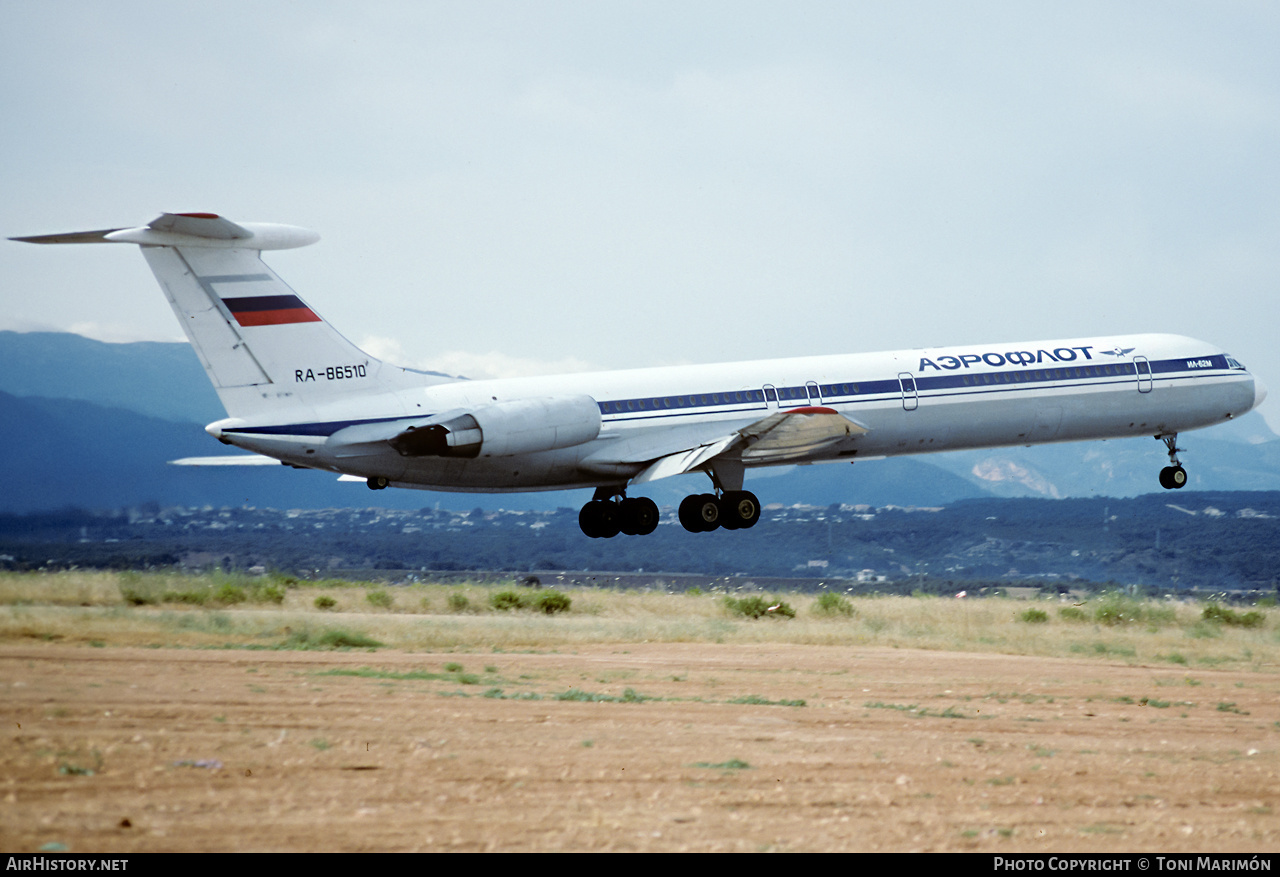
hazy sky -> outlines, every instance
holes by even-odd
[[[484,376],[1149,331],[1185,333],[1227,348],[1272,386],[1266,415],[1280,427],[1280,50],[1280,5],[1270,2],[680,2],[46,2],[0,0],[0,236],[142,225],[162,211],[213,211],[237,220],[301,224],[323,234],[318,246],[268,255],[269,263],[328,320],[371,352],[404,364]],[[179,339],[178,326],[134,247],[42,247],[0,242],[0,328],[70,330],[106,340]]]

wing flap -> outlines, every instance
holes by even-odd
[[[632,479],[632,483],[639,484],[690,472],[705,464],[726,451],[731,446],[741,441],[741,436],[735,433],[716,442],[668,455],[653,462]]]
[[[868,428],[829,408],[806,407],[775,413],[716,440],[703,442],[654,459],[632,479],[632,483],[638,484],[687,473],[707,466],[720,456],[734,456],[749,464],[759,464],[800,460],[847,440],[869,432]]]
[[[818,407],[806,407],[776,413],[740,430],[748,445],[742,454],[743,462],[777,462],[805,457],[848,439],[865,434],[870,430],[830,408]]]

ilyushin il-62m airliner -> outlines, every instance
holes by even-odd
[[[261,251],[311,245],[319,236],[305,229],[275,224],[236,223],[211,213],[164,214],[143,227],[14,238],[33,243],[127,243],[139,245],[229,415],[205,428],[214,438],[261,455],[193,460],[276,462],[363,479],[371,489],[397,487],[480,492],[531,491],[595,487],[578,520],[588,537],[649,534],[659,523],[659,509],[650,498],[626,496],[629,488],[696,470],[710,477],[712,491],[685,498],[678,519],[689,532],[750,528],[761,515],[758,498],[744,489],[744,472],[756,466],[862,460],[939,451],[1152,435],[1166,444],[1170,463],[1158,476],[1164,488],[1181,488],[1188,476],[1178,460],[1177,434],[1236,418],[1257,406],[1267,393],[1262,383],[1219,347],[1184,336],[1149,334],[823,356],[516,379],[468,380],[397,367],[369,356],[338,333],[261,261]]]

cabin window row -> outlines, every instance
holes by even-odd
[[[601,413],[610,414],[695,408],[723,405],[756,403],[761,405],[765,400],[763,390],[745,390],[741,391],[657,397],[600,402]]]
[[[1068,380],[1074,378],[1080,378],[1131,375],[1135,373],[1133,366],[1127,364],[1122,366],[1118,365],[1093,366],[1014,372],[1003,372],[961,376],[963,386],[971,386],[1055,380]]]
[[[767,401],[808,403],[809,395],[805,386],[775,388],[771,386],[761,390],[747,390],[717,393],[656,397],[600,402],[601,413],[609,414],[709,407],[720,405],[749,404],[762,404]],[[858,393],[858,385],[854,383],[822,385],[820,391],[823,397],[839,395],[853,395]]]

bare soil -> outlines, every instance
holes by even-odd
[[[0,747],[0,849],[15,852],[64,847],[71,852],[279,850],[1000,851],[1266,852],[1280,849],[1280,677],[1271,673],[859,647],[710,644],[595,645],[544,653],[268,652],[19,645],[0,646],[0,685],[6,729]]]

